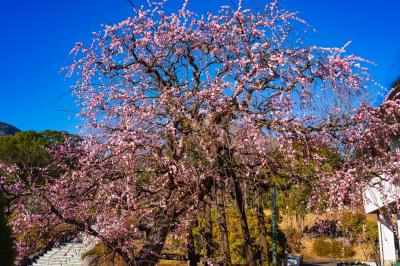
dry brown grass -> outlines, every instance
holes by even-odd
[[[325,220],[340,219],[340,214],[336,213],[324,213],[320,214],[306,214],[303,221],[297,221],[294,215],[281,215],[281,221],[279,225],[282,230],[285,230],[289,228],[293,228],[299,230],[305,227],[310,227],[315,224],[316,220],[319,219]],[[320,257],[314,252],[312,246],[314,239],[307,238],[303,237],[301,241],[302,246],[301,250],[299,254],[306,260],[314,260],[325,259],[327,258]],[[354,256],[348,259],[366,261],[371,259],[368,254],[371,252],[371,247],[365,244],[353,245],[354,252],[356,252]],[[376,215],[367,215],[367,220],[376,221]],[[265,214],[270,215],[271,213],[268,209]]]
[[[162,260],[156,265],[163,266],[182,266],[187,265],[187,262],[177,261],[172,261]]]

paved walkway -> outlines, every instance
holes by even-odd
[[[325,266],[336,266],[339,261],[331,260],[305,260],[307,261],[303,261],[302,265],[311,266],[320,266],[318,265]]]

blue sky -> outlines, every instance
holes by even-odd
[[[76,132],[75,126],[79,123],[74,117],[77,110],[70,95],[71,80],[65,80],[64,74],[60,72],[61,67],[67,65],[70,59],[68,53],[76,41],[89,41],[93,32],[101,29],[101,24],[113,24],[127,17],[132,13],[127,0],[7,0],[0,0],[0,49],[1,53],[0,74],[0,121],[10,123],[23,130],[37,130],[52,129]],[[370,71],[375,79],[383,85],[389,87],[394,80],[400,76],[400,20],[397,15],[400,8],[400,0],[383,0],[379,1],[365,0],[281,0],[280,5],[288,10],[299,11],[301,17],[307,21],[317,32],[308,34],[307,41],[317,45],[326,46],[341,46],[348,41],[352,41],[349,51],[375,62],[377,66],[371,66]],[[189,4],[190,8],[199,12],[214,11],[221,5],[229,4],[231,0],[191,0]],[[243,0],[246,6],[260,9],[266,1],[256,0]],[[170,0],[169,9],[175,9],[181,1]],[[138,6],[142,1],[132,0]]]

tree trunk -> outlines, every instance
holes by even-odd
[[[244,206],[243,197],[239,182],[236,177],[235,173],[230,173],[232,178],[233,183],[233,187],[235,199],[236,206],[238,210],[240,217],[240,222],[244,241],[244,245],[245,253],[247,261],[247,265],[253,266],[256,265],[254,255],[254,253],[252,249],[250,231],[248,225],[245,208]]]
[[[278,219],[277,204],[276,199],[277,201],[276,193],[276,189],[274,185],[271,189],[272,210],[272,249],[272,265],[276,266],[278,263],[277,244],[278,246],[278,225],[277,221]]]
[[[211,200],[209,196],[207,196],[205,200],[204,211],[204,221],[205,219],[204,235],[206,254],[206,260],[209,261],[213,261],[214,259],[215,247],[214,247],[212,231],[212,226],[211,205]]]
[[[223,259],[223,265],[231,265],[231,260],[229,246],[228,232],[226,218],[225,205],[223,192],[220,187],[217,187],[216,190],[217,209],[218,217],[218,223],[220,231],[220,240],[221,248]]]
[[[197,266],[197,259],[194,242],[193,231],[194,222],[192,220],[187,230],[187,250],[188,266]]]
[[[251,238],[250,231],[248,225],[244,203],[243,195],[238,178],[230,162],[234,157],[232,151],[229,146],[229,143],[231,143],[229,132],[229,128],[226,124],[222,126],[226,137],[225,142],[220,144],[217,149],[217,153],[218,155],[216,163],[221,176],[225,175],[227,177],[232,181],[233,191],[235,204],[238,211],[240,215],[240,221],[244,242],[244,247],[247,265],[252,266],[256,266],[255,258],[251,243]],[[231,114],[225,114],[228,116]]]
[[[260,241],[261,249],[261,261],[262,265],[269,265],[269,259],[268,255],[269,249],[267,239],[267,230],[266,230],[264,213],[263,204],[263,189],[261,188],[256,188],[256,206],[258,225]]]
[[[148,242],[144,244],[138,255],[135,258],[132,265],[139,266],[154,266],[158,262],[165,243],[165,241],[168,235],[173,218],[175,211],[173,207],[172,209],[166,212],[161,212],[159,216],[155,221],[153,225],[148,232]]]

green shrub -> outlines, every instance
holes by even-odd
[[[378,240],[379,237],[378,232],[378,227],[376,222],[374,221],[366,221],[365,225],[366,237],[369,240],[373,242],[379,241]]]
[[[326,240],[322,238],[317,238],[313,243],[313,250],[318,256],[323,257],[342,258],[346,258],[351,257],[355,255],[355,252],[352,247],[346,247],[342,242],[333,240]]]
[[[340,220],[342,234],[347,237],[354,241],[360,236],[361,236],[365,222],[365,215],[361,213],[357,213],[348,212],[344,213]]]
[[[2,193],[0,193],[0,265],[14,265],[14,261],[16,253],[13,246],[13,242],[11,234],[11,230],[8,224],[8,219],[6,215],[5,214],[5,209],[6,203],[4,197]]]

